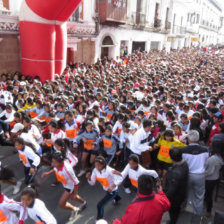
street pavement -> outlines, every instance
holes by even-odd
[[[45,202],[48,209],[50,210],[57,220],[59,224],[94,224],[96,216],[96,205],[99,200],[103,197],[105,193],[102,188],[98,183],[94,186],[90,186],[86,180],[85,177],[79,178],[80,182],[79,187],[79,193],[87,202],[87,208],[78,215],[74,221],[68,222],[70,211],[68,211],[61,209],[57,205],[60,197],[63,192],[63,188],[60,183],[57,187],[51,187],[51,183],[55,182],[55,176],[53,175],[44,179],[38,178],[37,179],[38,184],[40,184],[39,192],[41,200]],[[125,213],[125,209],[131,202],[135,196],[134,192],[128,196],[124,191],[122,185],[119,189],[119,193],[122,199],[116,206],[111,203],[105,206],[104,217],[108,222],[108,223],[112,223],[114,219],[119,218]],[[3,166],[7,166],[13,170],[16,176],[19,180],[23,180],[24,177],[23,172],[23,165],[19,161],[18,154],[14,153],[14,147],[4,147],[0,146],[0,159],[3,165]],[[186,211],[182,212],[181,216],[177,224],[187,224],[212,223],[210,219],[201,222],[199,217],[192,216],[191,208]],[[2,183],[2,190],[9,198],[13,198],[16,200],[20,200],[20,194],[12,195],[13,190],[13,186]],[[38,170],[38,176],[45,171],[49,170],[49,167],[43,166]],[[164,214],[162,224],[166,224],[169,219],[168,213]],[[222,201],[215,203],[215,206],[223,210]],[[33,224],[34,222],[30,220],[26,220],[26,224]],[[72,202],[74,205],[79,205],[73,202]]]

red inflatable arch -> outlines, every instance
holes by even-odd
[[[20,17],[20,30],[21,52],[21,72],[24,74],[33,76],[38,75],[41,79],[41,81],[50,80],[54,79],[54,74],[61,74],[66,65],[67,32],[66,27],[66,22],[68,19],[78,6],[82,0],[24,0],[21,9],[19,19]]]

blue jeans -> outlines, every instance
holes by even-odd
[[[111,201],[115,199],[116,201],[116,197],[117,197],[121,198],[118,195],[118,190],[116,190],[112,192],[106,192],[106,194],[102,200],[98,202],[97,207],[97,220],[102,219],[104,214],[104,206]]]

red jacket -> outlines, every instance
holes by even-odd
[[[170,203],[163,191],[159,191],[157,194],[153,194],[145,196],[146,195],[138,195],[138,199],[136,200],[131,204],[127,207],[126,212],[121,219],[121,221],[117,220],[114,221],[113,224],[160,224],[161,222],[162,217],[165,212],[169,210],[170,206]]]

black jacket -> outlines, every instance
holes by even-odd
[[[187,191],[188,177],[189,171],[188,166],[186,162],[181,163],[183,164],[174,165],[171,167],[169,169],[167,174],[166,183],[164,190],[164,191],[166,195],[170,201],[171,202],[171,206],[178,206],[185,201],[187,195]]]

